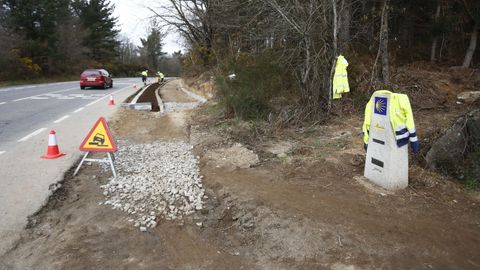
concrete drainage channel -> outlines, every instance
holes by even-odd
[[[159,92],[161,88],[165,83],[154,83],[148,85],[141,88],[135,93],[126,99],[124,103],[120,106],[124,107],[137,110],[144,111],[159,112],[164,113],[164,106],[160,96]]]
[[[181,81],[179,83],[176,90],[180,90],[188,96],[196,100],[196,102],[184,103],[170,102],[164,103],[160,95],[160,90],[167,82],[150,84],[141,88],[135,93],[126,99],[124,103],[122,103],[122,107],[124,107],[141,111],[148,111],[155,112],[166,113],[178,110],[191,109],[195,107],[200,103],[204,103],[208,100],[186,89]]]

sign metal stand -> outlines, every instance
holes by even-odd
[[[93,162],[106,163],[110,164],[110,165],[114,178],[116,178],[116,172],[113,161],[114,161],[114,155],[109,152],[107,154],[107,158],[103,159],[86,158],[92,152],[88,151],[90,152],[86,152],[78,166],[75,171],[73,175],[74,177],[77,174],[80,168],[85,161],[89,162]]]

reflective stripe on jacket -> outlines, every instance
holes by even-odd
[[[419,148],[419,142],[416,132],[412,110],[408,96],[404,94],[393,93],[387,90],[379,90],[374,93],[365,107],[365,119],[363,125],[364,143],[368,145],[369,134],[373,103],[375,94],[386,94],[390,95],[390,103],[388,111],[389,113],[391,126],[395,133],[396,142],[398,147],[402,147],[410,142],[413,148]]]
[[[348,63],[344,56],[340,55],[339,55],[336,62],[335,70],[333,80],[333,99],[338,99],[342,97],[342,93],[346,93],[350,91],[348,80],[347,71]]]

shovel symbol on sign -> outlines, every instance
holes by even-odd
[[[103,134],[97,133],[94,137],[92,142],[87,143],[90,145],[95,145],[101,147],[107,147],[107,145],[104,145],[105,141],[105,136]]]

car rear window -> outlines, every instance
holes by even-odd
[[[97,70],[87,70],[83,72],[82,75],[88,76],[93,75],[100,75],[100,72]]]

